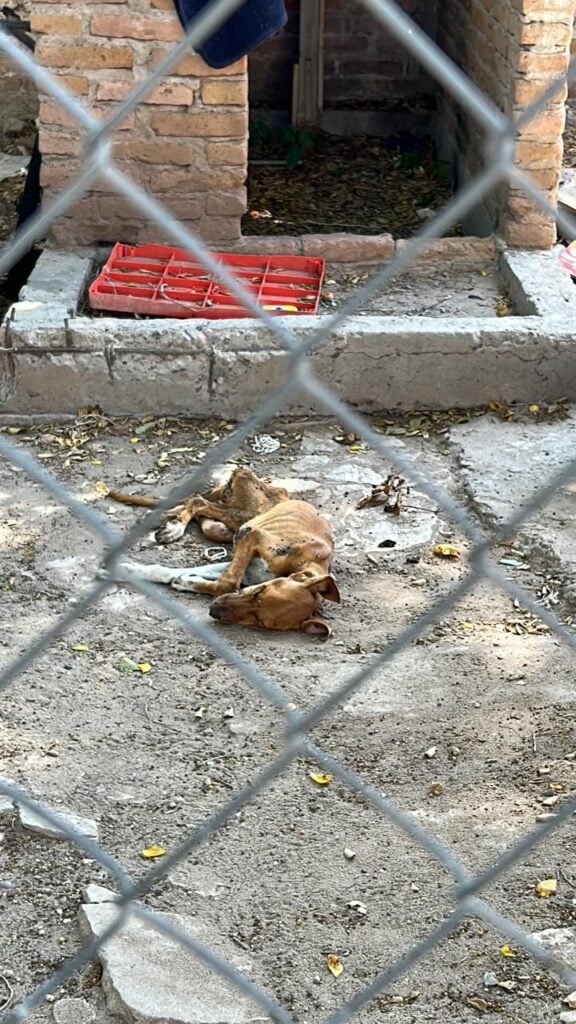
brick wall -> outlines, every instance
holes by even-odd
[[[416,62],[402,50],[360,0],[325,0],[325,46],[324,83],[326,108],[349,109],[360,105],[377,107],[384,101],[403,99],[421,93],[434,92],[434,86]],[[289,19],[286,30],[250,56],[250,102],[252,107],[288,111],[291,106],[292,84],[292,68],[298,60],[300,0],[287,0]],[[436,0],[401,0],[400,5],[433,36],[435,32]]]
[[[114,137],[114,152],[121,167],[146,187],[184,223],[210,243],[231,243],[240,236],[240,217],[246,205],[247,127],[247,76],[245,60],[221,72],[210,69],[192,53],[122,122]],[[54,73],[101,118],[109,115],[137,81],[141,81],[182,33],[170,0],[113,0],[58,3],[44,1],[33,4],[32,29],[37,35],[36,58]],[[149,224],[104,183],[100,183],[53,227],[53,240],[59,244],[82,244],[95,242],[160,240],[162,236],[156,224]],[[80,166],[81,136],[72,119],[50,98],[40,97],[40,146],[43,157],[42,181],[45,201],[58,192]]]
[[[240,218],[246,203],[247,139],[247,74],[245,61],[216,74],[192,53],[128,116],[115,134],[114,151],[122,167],[209,243],[232,245],[240,236]],[[140,81],[182,33],[169,0],[67,0],[41,0],[33,5],[32,27],[38,38],[37,56],[102,118],[112,111],[136,80]],[[517,113],[568,64],[575,0],[442,0],[438,7],[438,40],[442,46],[507,115]],[[434,88],[356,0],[326,0],[326,105],[351,105],[396,99]],[[161,239],[160,230],[134,213],[127,202],[100,182],[54,227],[54,240],[66,244]],[[479,203],[466,229],[488,234],[496,226],[511,245],[548,248],[555,240],[554,223],[517,190],[501,187]],[[518,139],[517,159],[552,199],[556,195],[562,155],[563,96],[557,96],[537,121],[524,129]],[[41,98],[40,131],[45,197],[55,195],[81,163],[81,140],[72,120],[53,100]],[[251,57],[253,94],[289,101],[291,69],[297,54],[298,0],[291,0],[291,21],[287,32]],[[458,104],[446,98],[441,101],[441,153],[457,165],[461,182],[477,172],[485,161],[482,133],[475,120]],[[435,15],[433,0],[401,0],[406,8],[434,35]]]
[[[438,42],[507,115],[517,115],[558,75],[567,68],[574,15],[574,0],[447,0],[440,6]],[[474,230],[489,230],[496,224],[510,246],[550,248],[556,237],[555,223],[515,187],[501,186],[479,204],[470,223]],[[537,120],[529,123],[519,134],[516,149],[516,163],[529,173],[550,199],[555,200],[561,165],[565,93],[556,96]],[[483,134],[474,118],[451,100],[445,100],[442,112],[442,140],[445,155],[451,155],[458,164],[462,182],[486,163]]]

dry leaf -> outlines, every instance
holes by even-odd
[[[309,778],[313,781],[318,785],[323,786],[327,785],[333,781],[334,776],[329,773],[309,772]]]
[[[384,482],[376,485],[372,485],[371,494],[358,502],[355,508],[360,509],[370,507],[383,506],[385,512],[389,512],[395,515],[399,515],[400,513],[404,496],[405,479],[390,473]]]
[[[517,956],[517,953],[507,944],[500,946],[500,952],[504,957],[509,958],[513,958]]]
[[[438,544],[433,549],[433,554],[439,557],[446,558],[459,558],[461,553],[460,549],[457,546],[449,544]]]
[[[489,410],[498,414],[502,419],[509,420],[513,418],[513,412],[504,403],[497,401],[490,401],[487,406]]]
[[[428,795],[432,797],[436,797],[441,796],[444,792],[444,787],[440,782],[435,782],[429,787],[428,791]]]
[[[76,644],[78,645],[74,645],[69,648],[73,651],[78,652],[89,652],[90,650],[91,649],[87,646],[82,644]]]
[[[141,856],[146,859],[154,859],[159,858],[165,855],[167,851],[162,846],[156,845],[152,845],[147,847],[141,851]]]
[[[142,663],[138,663],[137,667],[140,671],[140,672],[144,674],[150,671],[152,667],[150,663],[146,662],[140,662]]]
[[[343,973],[344,967],[339,957],[333,954],[329,954],[327,958],[327,965],[328,969],[333,976],[337,978]]]
[[[549,878],[540,881],[536,884],[535,889],[537,895],[545,898],[557,893],[557,880],[554,878]]]
[[[467,1000],[467,1004],[472,1007],[480,1011],[485,1012],[488,1008],[488,1003],[483,999],[479,997],[469,997]]]

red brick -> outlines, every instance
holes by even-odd
[[[165,192],[185,192],[191,194],[220,190],[229,192],[245,185],[246,173],[244,168],[233,168],[218,170],[182,169],[154,169],[149,180],[149,186],[154,193]]]
[[[573,15],[573,0],[512,0],[513,5],[526,17],[536,18],[547,13],[554,13],[560,18],[565,18],[570,19]]]
[[[215,77],[215,70],[210,67],[198,56],[194,54],[190,54],[182,59],[177,65],[170,70],[170,75],[174,76],[195,77]],[[247,65],[245,57],[229,67],[217,70],[217,77],[245,74]],[[165,56],[169,49],[155,48],[150,54],[149,65],[153,69]]]
[[[206,242],[235,241],[241,238],[241,228],[240,217],[224,217],[212,216],[204,219],[201,223],[199,229],[200,235]]]
[[[68,91],[75,95],[87,95],[89,90],[89,82],[86,77],[74,75],[58,75],[58,81],[66,87]]]
[[[435,239],[427,243],[424,249],[414,258],[416,263],[433,261],[455,263],[469,263],[476,265],[493,260],[496,255],[495,240],[491,237],[486,238],[466,237],[450,237],[446,238]],[[396,250],[401,253],[410,243],[404,239],[396,242]]]
[[[181,143],[164,140],[161,142],[144,139],[142,141],[136,140],[121,140],[114,145],[114,152],[116,157],[154,165],[165,165],[190,166],[198,161],[198,148],[192,143]]]
[[[189,106],[193,103],[194,91],[189,86],[179,83],[164,82],[139,102],[152,105]],[[122,100],[133,91],[135,84],[132,80],[128,82],[118,81],[105,81],[98,84],[96,96],[97,100],[107,101],[112,100]]]
[[[539,169],[533,169],[528,172],[528,176],[543,192],[552,192],[558,187],[560,176],[560,163],[555,167],[550,167]]]
[[[556,53],[538,53],[532,50],[525,50],[518,55],[517,62],[517,70],[522,73],[535,77],[546,77],[561,73],[566,70],[568,61],[566,52]]]
[[[302,249],[303,254],[307,256],[319,256],[331,262],[368,262],[376,260],[391,259],[395,250],[395,245],[392,235],[388,234],[367,236],[339,233],[332,234],[306,234],[301,237]]]
[[[246,165],[248,157],[248,143],[246,139],[240,142],[208,142],[206,145],[206,157],[209,164],[214,167],[226,165]]]
[[[39,140],[39,145],[40,151],[43,157],[50,155],[68,155],[78,157],[81,152],[81,144],[78,136],[74,136],[59,132],[50,132],[41,130]]]
[[[82,34],[82,23],[81,18],[73,14],[53,13],[38,13],[32,8],[30,15],[30,24],[32,32],[40,34],[48,33],[53,38],[57,36],[76,36]]]
[[[571,43],[572,35],[572,25],[559,22],[533,21],[519,25],[518,38],[521,44],[525,46],[533,46],[540,50],[546,51],[556,48],[565,48]]]
[[[515,149],[515,159],[519,166],[526,169],[554,168],[560,164],[562,157],[562,142],[559,140],[555,142],[543,143],[530,141],[518,142]]]
[[[172,18],[156,17],[158,18],[136,16],[128,13],[124,14],[95,14],[91,20],[91,31],[93,35],[100,36],[139,39],[144,40],[174,41],[182,38],[182,30],[176,16]]]
[[[550,249],[557,241],[557,232],[555,224],[533,224],[529,222],[504,222],[503,235],[506,244],[513,248],[532,249]]]
[[[173,215],[181,221],[196,221],[204,215],[205,211],[205,195],[190,197],[156,194],[155,197],[160,203],[168,208]]]
[[[300,236],[243,236],[237,250],[247,254],[262,255],[302,255],[302,246]]]
[[[54,100],[41,100],[40,109],[40,124],[53,124],[68,127],[74,127],[79,128],[78,123],[74,117],[66,111]],[[135,128],[136,122],[135,117],[133,113],[128,113],[116,127],[119,130],[126,130]],[[111,113],[111,106],[104,108],[93,108],[89,111],[93,116],[99,119],[103,119]]]
[[[529,79],[517,79],[514,83],[514,99],[517,106],[523,107],[534,101],[544,92],[548,85],[540,81],[532,81]],[[562,103],[565,101],[567,88],[565,83],[559,83],[555,98],[555,102]]]
[[[552,218],[536,203],[522,194],[513,194],[508,196],[506,203],[506,217],[511,221],[526,222],[549,225]]]
[[[233,193],[223,193],[219,191],[208,195],[206,206],[207,213],[219,216],[232,216],[236,215],[241,216],[246,212],[247,204],[246,189],[240,189]]]
[[[565,122],[565,111],[564,106],[547,110],[531,118],[522,128],[518,135],[518,140],[535,140],[541,143],[549,143],[556,142],[564,130]]]
[[[248,99],[247,80],[244,78],[240,80],[225,80],[223,81],[216,79],[207,80],[202,83],[201,94],[202,103],[209,105],[217,105],[221,106],[232,105],[238,105],[243,106],[247,104]]]
[[[244,137],[248,126],[247,115],[243,112],[232,112],[220,113],[191,110],[187,113],[153,113],[150,123],[154,131],[161,136],[197,137]]]
[[[66,45],[55,42],[47,38],[42,38],[36,48],[36,56],[39,62],[47,67],[60,68],[69,67],[83,69],[132,68],[134,59],[134,52],[130,47],[112,44],[82,44]]]

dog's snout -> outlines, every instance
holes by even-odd
[[[209,615],[214,619],[219,620],[221,615],[221,610],[219,606],[216,602],[213,602],[209,609]]]

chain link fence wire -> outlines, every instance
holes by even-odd
[[[576,989],[576,971],[554,957],[513,920],[497,912],[482,896],[485,889],[560,827],[576,812],[576,799],[563,801],[554,817],[531,831],[484,871],[472,878],[454,852],[359,776],[311,741],[309,732],[470,592],[480,580],[489,580],[540,619],[568,646],[576,651],[576,638],[556,617],[504,574],[491,558],[491,546],[510,535],[547,504],[559,488],[576,479],[576,458],[549,481],[509,522],[485,535],[459,504],[399,454],[393,445],[329,390],[314,375],[308,357],[322,346],[330,334],[418,255],[430,240],[443,236],[498,184],[513,184],[555,218],[566,235],[576,238],[576,223],[569,215],[559,214],[526,173],[513,163],[516,133],[558,96],[576,73],[576,61],[514,120],[507,117],[392,0],[363,0],[365,6],[394,37],[486,131],[486,165],[381,269],[336,312],[324,318],[305,341],[298,340],[287,323],[268,315],[193,234],[112,162],[110,139],[115,128],[189,50],[205,41],[244,1],[212,0],[193,22],[180,41],[104,122],[97,119],[0,26],[0,50],[71,116],[85,132],[83,168],[51,203],[29,219],[0,255],[0,274],[5,273],[97,179],[105,180],[141,214],[158,225],[174,244],[188,250],[270,329],[279,346],[289,354],[284,381],[264,399],[248,418],[207,454],[200,468],[190,472],[156,509],[123,534],[76,497],[31,456],[0,435],[0,453],[42,486],[100,538],[107,548],[101,578],[0,674],[0,695],[43,655],[51,643],[101,600],[118,579],[120,558],[158,522],[161,512],[197,489],[208,471],[234,454],[240,444],[278,414],[296,391],[304,390],[317,404],[418,485],[473,544],[467,575],[382,649],[380,653],[305,714],[298,711],[289,693],[213,629],[158,587],[124,571],[120,576],[231,666],[262,697],[286,716],[285,746],[246,787],[237,792],[139,880],[134,882],[108,852],[8,781],[0,779],[0,792],[59,828],[68,841],[108,871],[118,889],[117,915],[104,934],[89,942],[0,1019],[0,1024],[15,1024],[26,1019],[73,974],[96,957],[99,950],[133,914],[171,938],[256,1002],[270,1019],[291,1024],[290,1015],[270,995],[189,933],[138,902],[159,881],[281,775],[298,757],[312,758],[428,852],[453,879],[454,911],[326,1020],[326,1024],[342,1024],[442,943],[466,917],[483,919]]]

